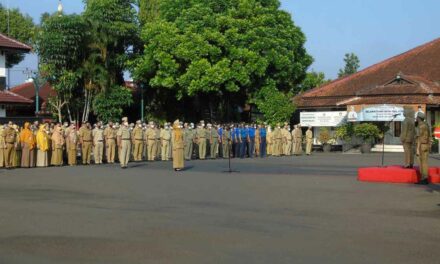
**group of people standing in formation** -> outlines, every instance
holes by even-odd
[[[277,156],[303,155],[303,143],[306,143],[306,154],[310,155],[312,151],[313,137],[312,130],[309,126],[304,138],[300,125],[295,125],[292,132],[288,123],[278,124],[273,128],[264,124],[257,125],[239,124],[206,124],[201,120],[195,128],[194,123],[184,123],[178,120],[172,124],[167,122],[160,126],[153,122],[145,123],[138,121],[134,124],[130,124],[125,116],[120,124],[111,122],[105,125],[100,122],[96,123],[93,128],[89,122],[85,122],[78,128],[75,122],[69,123],[50,123],[39,124],[37,120],[32,124],[27,122],[21,127],[10,122],[6,125],[0,127],[0,167],[4,167],[9,169],[19,167],[26,168],[71,165],[77,165],[79,156],[82,165],[90,165],[93,157],[94,164],[101,164],[105,161],[110,164],[119,161],[122,168],[126,168],[129,161],[138,162],[142,161],[173,160],[173,168],[177,171],[184,169],[184,160],[198,159],[235,158]]]
[[[402,124],[400,137],[404,150],[404,162],[406,168],[413,168],[414,162],[414,154],[418,155],[421,178],[420,184],[428,184],[428,172],[429,168],[428,163],[429,154],[432,142],[431,130],[425,120],[425,114],[421,112],[414,113],[414,110],[410,107],[404,107],[404,114],[405,118]]]

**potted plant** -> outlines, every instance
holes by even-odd
[[[330,152],[331,150],[331,146],[329,143],[331,139],[330,132],[328,128],[321,128],[320,131],[319,136],[319,140],[321,143],[323,147],[323,152]]]
[[[348,151],[352,146],[353,127],[353,123],[347,123],[343,125],[338,127],[336,130],[335,135],[336,138],[343,141],[343,147],[342,145],[343,151],[343,152]]]
[[[364,153],[370,153],[372,145],[373,142],[379,137],[381,132],[380,132],[379,128],[375,125],[370,123],[361,123],[363,124],[358,124],[354,126],[354,135],[360,138],[362,138],[363,142],[362,146],[361,147],[361,152]]]

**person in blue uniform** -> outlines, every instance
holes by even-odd
[[[247,125],[245,126],[242,124],[240,128],[240,138],[241,142],[240,151],[240,158],[245,158],[246,152],[247,141],[248,135],[248,129]]]
[[[255,149],[255,139],[256,129],[254,125],[251,125],[248,129],[248,154],[250,158],[252,158],[254,157]]]
[[[264,125],[259,125],[260,139],[260,157],[262,158],[266,157],[266,138],[267,134],[266,129]]]
[[[240,137],[240,128],[238,126],[234,126],[234,128],[232,130],[232,136],[234,144],[233,143],[234,154],[234,158],[238,158],[240,155],[240,144],[241,146]]]

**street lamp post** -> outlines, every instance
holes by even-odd
[[[144,122],[144,88],[143,90],[144,86],[141,82],[140,86],[141,92],[141,118],[142,122]]]
[[[35,91],[35,114],[37,115],[39,112],[39,94],[40,86],[39,79],[37,74],[35,74],[33,78],[33,80]]]

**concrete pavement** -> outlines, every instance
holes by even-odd
[[[174,173],[169,162],[131,163],[128,170],[122,170],[116,165],[88,166],[0,171],[0,263],[107,263],[383,263],[439,263],[438,246],[440,242],[440,203],[439,188],[433,185],[427,186],[360,183],[356,181],[356,168],[379,164],[381,155],[345,155],[331,153],[304,157],[233,160],[233,167],[238,173],[222,173],[227,167],[227,160],[194,161],[187,163],[187,170],[181,173]],[[400,164],[402,158],[401,154],[387,154],[386,164]],[[440,164],[438,157],[433,157],[430,162]]]

